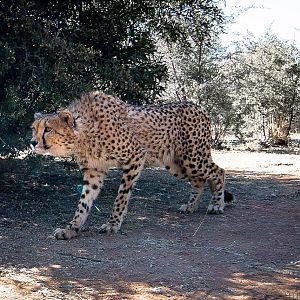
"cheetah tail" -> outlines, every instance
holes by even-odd
[[[228,205],[232,204],[235,200],[235,199],[234,195],[229,192],[226,190],[224,192],[224,200],[227,205]]]

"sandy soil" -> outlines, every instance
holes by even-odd
[[[294,175],[300,177],[300,155],[290,154],[283,154],[256,152],[246,152],[232,151],[228,152],[220,151],[213,151],[213,155],[215,162],[227,170],[232,171],[244,171],[269,174],[279,174],[277,175],[286,174]]]
[[[214,157],[216,162],[227,169],[227,188],[235,194],[237,201],[233,206],[226,209],[224,215],[215,216],[205,215],[210,195],[206,190],[199,211],[191,215],[182,215],[177,212],[180,205],[187,200],[189,191],[187,183],[178,181],[164,171],[148,169],[144,171],[133,193],[128,214],[121,233],[113,235],[102,235],[97,231],[109,215],[120,179],[120,172],[114,169],[110,172],[100,197],[96,203],[100,211],[94,209],[81,235],[70,241],[55,241],[52,234],[55,228],[69,221],[73,214],[79,196],[77,186],[81,184],[80,174],[62,163],[52,161],[47,158],[0,162],[0,299],[75,299],[148,299],[152,300],[177,299],[226,299],[230,300],[259,299],[300,299],[299,281],[300,219],[300,173],[299,156],[293,155],[216,151]]]

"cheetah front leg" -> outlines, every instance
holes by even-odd
[[[83,169],[84,174],[83,179],[84,179],[83,183],[83,187],[81,195],[76,212],[71,222],[64,228],[57,228],[54,233],[55,239],[70,239],[76,236],[85,222],[91,209],[93,202],[98,195],[101,187],[102,187],[104,178],[107,172],[98,171],[94,169]]]
[[[139,177],[143,168],[145,157],[144,153],[142,153],[136,156],[123,166],[123,174],[117,197],[116,197],[111,215],[106,223],[101,226],[100,231],[102,233],[116,233],[120,228],[127,211],[128,206],[128,202],[132,188]]]

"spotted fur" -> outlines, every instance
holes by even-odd
[[[180,103],[157,106],[134,107],[101,92],[92,92],[82,96],[80,100],[76,101],[67,109],[54,114],[35,114],[35,120],[32,126],[33,136],[31,143],[33,150],[38,154],[58,156],[65,156],[74,155],[83,173],[83,188],[75,215],[71,222],[64,228],[58,228],[55,232],[56,239],[69,239],[77,235],[86,220],[95,199],[98,195],[107,171],[111,167],[120,167],[124,171],[121,182],[111,215],[106,223],[102,225],[101,232],[115,232],[119,230],[127,210],[130,193],[142,170],[145,162],[165,167],[170,173],[178,178],[188,180],[193,188],[189,201],[180,208],[181,213],[191,213],[197,210],[204,186],[207,182],[212,192],[212,199],[208,208],[208,213],[223,213],[225,202],[232,201],[232,195],[224,190],[224,170],[216,165],[212,160],[211,153],[211,130],[209,117],[197,106],[191,103]]]

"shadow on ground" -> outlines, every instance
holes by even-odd
[[[216,216],[205,215],[210,193],[205,192],[199,211],[192,215],[180,215],[177,209],[188,199],[189,187],[185,182],[178,181],[163,171],[149,169],[145,170],[136,187],[131,199],[129,212],[120,234],[102,235],[98,233],[99,228],[109,215],[120,179],[120,171],[112,170],[96,203],[101,212],[95,208],[82,234],[77,238],[70,241],[57,241],[51,236],[56,227],[61,226],[72,218],[79,197],[80,173],[61,162],[56,162],[50,159],[33,157],[22,161],[1,162],[0,188],[0,291],[1,299],[284,299],[300,299],[299,284],[299,231],[300,217],[298,204],[300,197],[299,178],[288,176],[261,175],[247,172],[228,172],[227,187],[235,194],[237,201],[234,206],[227,209],[224,215]]]

